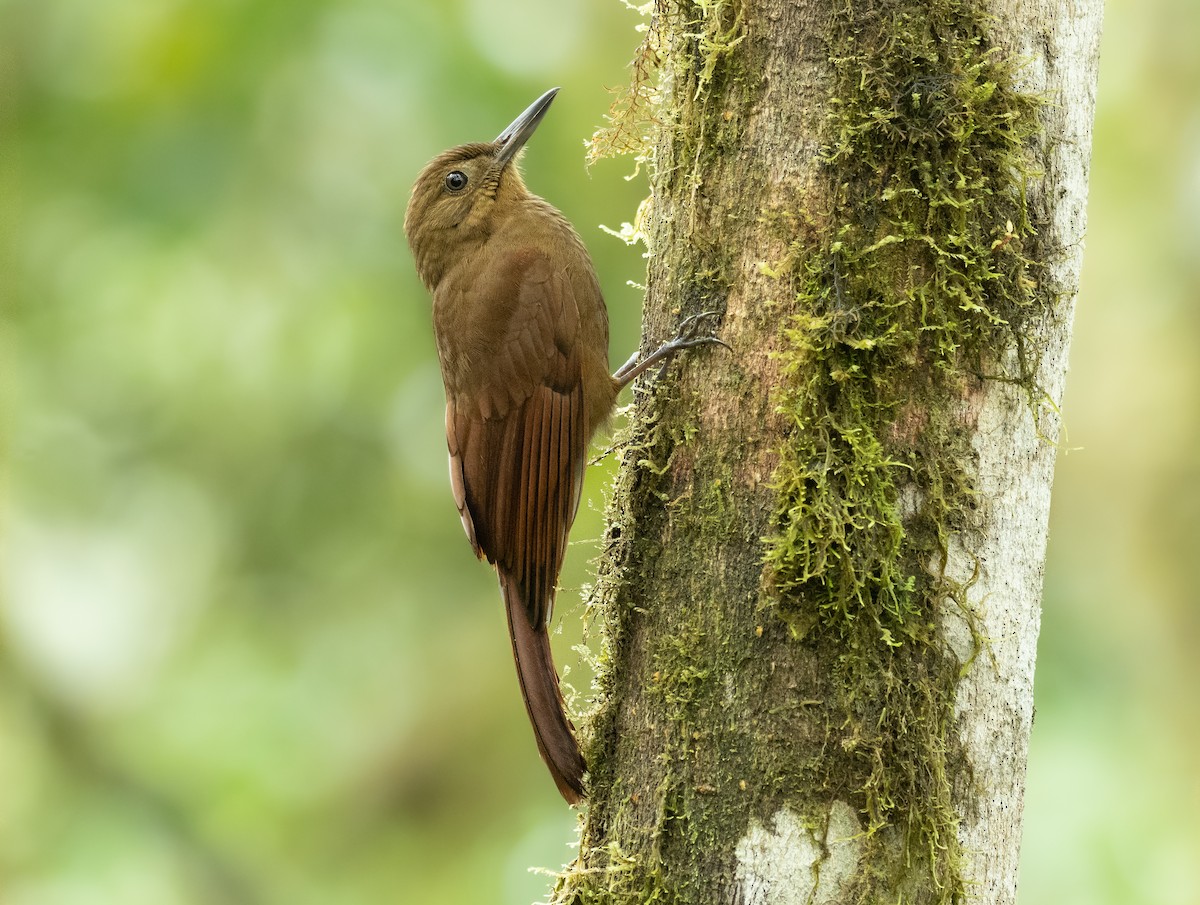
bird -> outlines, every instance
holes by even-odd
[[[541,95],[492,141],[457,145],[433,158],[417,176],[405,214],[404,231],[420,278],[432,297],[432,320],[446,401],[445,421],[452,492],[465,533],[477,557],[493,565],[498,576],[521,691],[540,754],[563,798],[572,806],[584,799],[586,764],[564,706],[547,630],[569,532],[580,502],[589,441],[613,412],[619,392],[647,369],[689,347],[723,342],[699,329],[716,311],[685,318],[674,338],[643,358],[636,353],[615,373],[609,374],[607,311],[593,263],[578,233],[559,210],[527,189],[516,161],[560,89],[554,88]]]

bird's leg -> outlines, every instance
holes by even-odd
[[[664,362],[663,369],[675,354],[685,349],[711,343],[730,348],[727,343],[712,335],[698,335],[701,323],[707,319],[720,317],[720,312],[708,311],[688,317],[681,322],[675,337],[663,344],[656,350],[640,360],[636,351],[626,363],[612,375],[614,382],[619,390],[628,385],[645,371],[660,361]]]

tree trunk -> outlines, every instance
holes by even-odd
[[[646,345],[669,334],[681,315],[721,311],[720,334],[734,349],[694,352],[636,395],[595,594],[604,629],[598,702],[586,732],[592,783],[578,860],[559,881],[559,902],[786,903],[1014,901],[1036,638],[1054,447],[1081,251],[1100,12],[1099,0],[1055,6],[1041,0],[846,0],[840,3],[658,0],[635,70],[634,91],[607,139],[619,147],[640,110],[655,115]],[[657,95],[645,83],[652,63],[659,66]]]

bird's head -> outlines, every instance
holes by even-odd
[[[443,152],[426,165],[414,184],[404,220],[404,230],[423,282],[432,290],[462,244],[487,238],[498,209],[528,193],[514,161],[539,124],[559,89],[553,88],[542,95],[491,142],[466,144]]]

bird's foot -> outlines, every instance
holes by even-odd
[[[730,346],[722,340],[708,333],[701,334],[701,327],[705,322],[712,321],[714,325],[722,313],[715,311],[706,311],[686,318],[681,322],[674,337],[639,361],[637,352],[612,376],[619,389],[623,388],[656,363],[663,362],[658,375],[660,377],[675,354],[686,349],[708,344],[718,344],[732,351]]]

